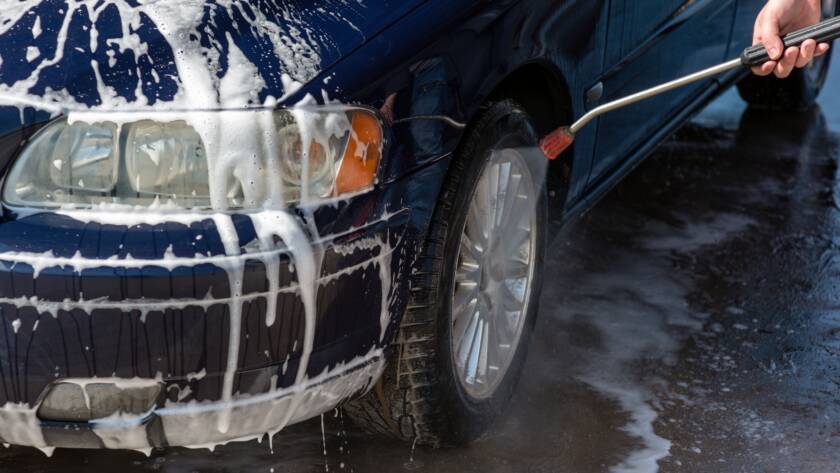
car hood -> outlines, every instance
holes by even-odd
[[[202,110],[252,107],[287,99],[304,85],[318,79],[324,71],[419,4],[424,0],[384,0],[370,6],[368,2],[344,0],[310,1],[270,0],[253,1],[213,0],[69,0],[65,3],[49,0],[19,0],[0,9],[0,102],[62,108],[107,110],[152,109]]]

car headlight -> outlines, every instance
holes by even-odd
[[[3,201],[14,207],[45,207],[82,208],[104,203],[139,206],[165,201],[186,209],[259,208],[266,204],[269,195],[281,188],[283,204],[312,204],[368,190],[375,184],[383,143],[383,131],[378,117],[368,109],[355,108],[347,110],[319,111],[300,110],[209,112],[204,116],[170,114],[157,120],[149,119],[108,121],[106,114],[98,114],[89,119],[82,114],[54,121],[38,132],[23,150],[9,172],[3,188]]]

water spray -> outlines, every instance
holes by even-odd
[[[545,156],[550,160],[556,159],[574,142],[575,136],[580,130],[590,122],[601,115],[659,95],[664,93],[724,72],[741,67],[752,67],[761,65],[771,59],[765,47],[760,44],[745,49],[739,58],[709,68],[610,102],[599,106],[588,112],[570,126],[561,127],[545,136],[540,142],[540,147]],[[802,29],[789,34],[782,38],[785,50],[790,47],[798,47],[808,39],[812,39],[819,43],[826,43],[840,37],[840,17],[835,17]]]

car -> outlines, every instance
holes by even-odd
[[[829,59],[825,56],[787,80],[747,77],[748,70],[734,71],[604,116],[578,134],[574,147],[551,163],[538,150],[539,138],[601,103],[737,56],[748,43],[760,0],[570,0],[228,1],[202,0],[102,1],[0,0],[0,168],[3,177],[0,245],[0,442],[52,451],[55,447],[149,450],[174,446],[208,446],[262,437],[341,406],[360,426],[407,441],[434,446],[459,446],[481,437],[510,401],[534,330],[545,259],[550,235],[591,206],[696,111],[734,83],[754,106],[791,109],[811,106],[824,81]],[[836,1],[823,2],[826,17],[837,13]]]

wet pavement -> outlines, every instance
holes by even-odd
[[[591,472],[612,471],[824,472],[840,470],[840,178],[836,167],[840,152],[840,66],[835,67],[817,110],[783,115],[748,110],[733,91],[721,97],[662,147],[597,206],[558,235],[551,246],[541,311],[531,352],[512,407],[486,438],[468,449],[437,451],[409,446],[360,432],[338,411],[290,428],[274,438],[272,453],[267,443],[230,444],[211,451],[179,449],[155,451],[149,459],[138,453],[58,450],[51,459],[34,449],[0,448],[0,471],[29,472],[294,472],[327,471],[382,472]]]

